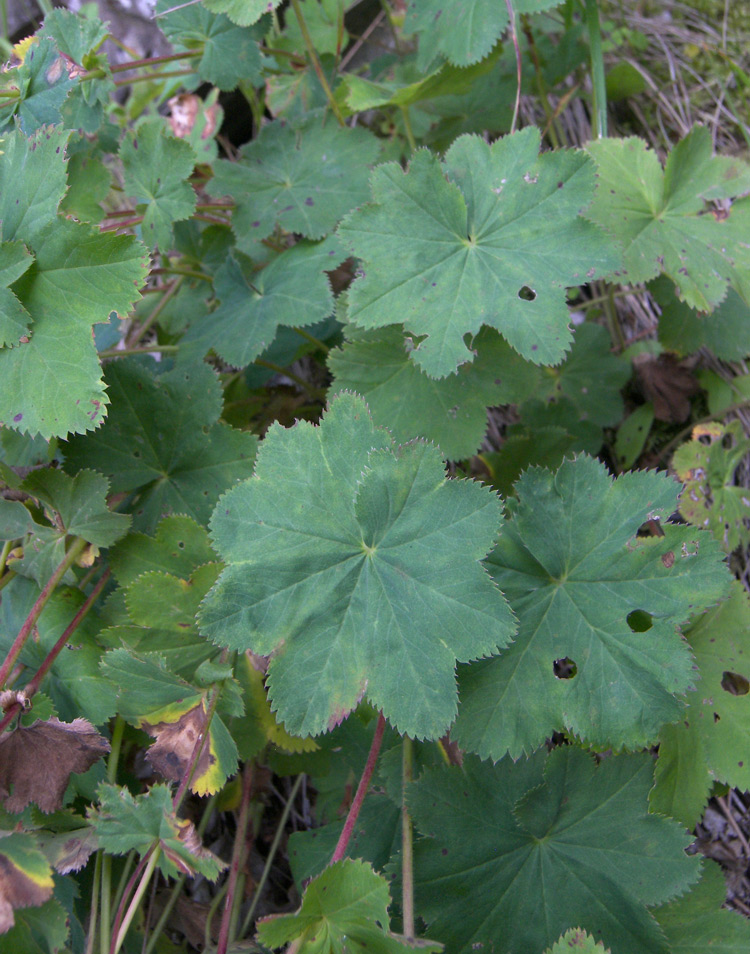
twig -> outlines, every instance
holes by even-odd
[[[225,899],[225,904],[216,951],[216,954],[226,954],[229,938],[238,877],[245,849],[250,799],[253,777],[252,762],[247,762],[244,767],[242,781],[242,795],[228,879],[228,886]]]

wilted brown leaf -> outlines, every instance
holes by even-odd
[[[38,721],[27,727],[21,727],[0,737],[0,799],[8,811],[15,813],[22,811],[27,804],[34,802],[45,814],[60,809],[70,774],[84,772],[109,750],[109,744],[86,719],[78,718],[68,724],[53,718],[46,721]]]
[[[192,757],[196,744],[207,730],[207,715],[201,703],[186,712],[176,722],[163,722],[152,725],[144,721],[141,727],[156,739],[148,751],[147,758],[155,770],[168,780],[178,782],[182,779]],[[210,750],[210,746],[207,741],[203,748],[193,778],[199,778],[205,776],[215,760]]]
[[[665,354],[657,356],[646,354],[636,355],[633,361],[645,397],[653,403],[655,419],[679,423],[688,419],[691,412],[689,397],[699,391],[699,386],[690,369],[684,362],[679,362],[673,355]]]
[[[14,909],[41,905],[52,896],[53,884],[51,877],[42,883],[28,876],[7,857],[0,853],[0,934],[4,934],[15,925]]]

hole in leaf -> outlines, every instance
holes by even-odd
[[[643,610],[638,609],[631,612],[626,618],[627,623],[632,632],[640,633],[645,632],[652,628],[653,623],[651,614]]]
[[[737,673],[729,671],[725,671],[722,676],[721,683],[722,688],[729,693],[736,696],[745,695],[750,691],[750,683],[747,678]]]
[[[720,720],[720,715],[719,717],[718,713],[714,712],[713,715],[714,723],[718,723]]]
[[[577,666],[575,662],[568,657],[564,657],[554,661],[553,666],[554,675],[559,679],[572,679],[577,673]]]
[[[534,301],[536,298],[536,292],[526,284],[519,289],[518,294],[518,298],[527,301]]]
[[[185,544],[184,541],[178,541],[178,545],[177,543],[179,549],[183,549],[185,548]]]

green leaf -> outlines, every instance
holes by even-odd
[[[686,895],[657,909],[653,912],[667,939],[671,954],[720,954],[744,954],[750,943],[750,923],[737,912],[721,908],[726,898],[726,886],[721,869],[710,861],[705,864],[702,880]]]
[[[60,218],[40,232],[33,228],[29,244],[36,262],[17,281],[12,289],[33,319],[30,341],[0,352],[0,375],[4,383],[0,396],[0,420],[22,432],[41,433],[45,438],[88,430],[101,424],[107,399],[91,330],[93,323],[107,321],[113,310],[125,315],[137,298],[146,274],[145,249],[131,237],[101,234],[85,225]]]
[[[4,86],[9,89],[18,89],[19,95],[12,109],[3,109],[0,125],[5,126],[12,124],[14,115],[18,116],[22,132],[30,136],[46,125],[54,125],[62,122],[61,107],[74,83],[69,74],[69,62],[63,57],[51,37],[43,36],[33,38],[21,65],[3,73]]]
[[[661,310],[658,329],[659,340],[664,347],[681,355],[687,355],[706,347],[717,357],[726,361],[742,361],[750,352],[750,307],[731,286],[725,298],[710,315],[700,314],[678,300],[675,294],[673,284],[663,276],[649,284],[649,291],[656,300]]]
[[[27,138],[18,129],[6,130],[0,138],[0,219],[3,227],[2,236],[4,240],[19,240],[28,244],[49,224],[56,219],[58,206],[66,190],[65,148],[71,133],[60,129],[44,128]]]
[[[50,518],[59,528],[67,534],[81,537],[95,546],[105,548],[110,546],[127,532],[131,522],[129,515],[110,512],[106,500],[110,484],[105,477],[92,471],[81,470],[73,478],[61,471],[47,468],[33,472],[24,480],[23,489],[53,511],[59,519]]]
[[[242,148],[239,162],[219,161],[214,166],[215,177],[207,184],[207,191],[214,196],[231,195],[236,206],[231,223],[240,249],[252,255],[256,250],[258,242],[269,235],[277,224],[286,230],[313,239],[321,239],[350,210],[368,199],[369,166],[375,161],[380,147],[377,139],[363,128],[342,128],[332,122],[323,125],[321,114],[314,114],[304,122],[295,126],[279,121],[264,125],[257,137]]]
[[[317,734],[339,723],[365,694],[401,730],[418,737],[440,737],[453,720],[456,704],[454,661],[476,658],[506,645],[513,632],[513,620],[501,595],[478,564],[493,542],[501,520],[500,502],[488,489],[469,481],[445,481],[443,463],[437,448],[417,442],[395,450],[387,433],[375,428],[362,398],[344,393],[335,399],[317,427],[301,421],[288,430],[273,424],[262,443],[254,477],[230,491],[218,503],[210,524],[216,547],[229,565],[202,606],[199,629],[221,645],[273,655],[267,678],[273,707],[293,735]]]
[[[744,589],[735,582],[728,600],[701,616],[685,633],[700,676],[696,689],[688,694],[688,706],[678,723],[662,727],[654,790],[650,795],[652,811],[670,814],[692,829],[703,811],[713,782],[718,781],[744,789],[750,786],[750,760],[747,755],[750,744],[750,665],[747,660],[750,641],[750,604]]]
[[[390,328],[369,332],[358,332],[350,326],[345,332],[352,337],[342,347],[329,353],[328,364],[334,376],[332,391],[347,389],[360,393],[366,400],[376,424],[388,427],[397,441],[404,442],[418,436],[436,442],[448,459],[459,460],[477,452],[487,429],[487,407],[499,404],[519,402],[530,395],[538,381],[537,369],[519,357],[493,329],[482,329],[471,345],[477,356],[472,363],[461,366],[456,374],[443,379],[430,378],[409,359],[411,340],[405,340],[401,328]]]
[[[67,169],[69,188],[59,208],[64,213],[73,215],[80,221],[98,224],[104,217],[104,211],[101,204],[109,193],[111,185],[111,175],[105,164],[98,159],[80,153],[72,155],[68,162]]]
[[[123,168],[125,193],[135,197],[138,204],[135,210],[144,217],[141,227],[144,239],[151,249],[158,247],[164,253],[173,246],[173,223],[189,218],[195,210],[196,202],[195,192],[187,180],[196,165],[197,158],[191,146],[186,141],[167,134],[163,119],[155,119],[141,123],[137,128],[126,132],[120,151]]]
[[[0,246],[0,347],[17,345],[22,336],[28,332],[31,321],[30,315],[12,291],[7,287],[17,280],[32,264],[33,256],[21,242],[2,242]]]
[[[112,408],[105,425],[93,434],[71,440],[65,447],[66,466],[72,470],[85,465],[95,468],[110,476],[112,493],[138,491],[134,505],[134,527],[151,532],[162,517],[174,512],[188,514],[200,523],[206,523],[218,496],[234,482],[250,473],[257,442],[256,437],[217,422],[222,406],[222,392],[216,374],[206,365],[178,369],[155,376],[142,364],[134,360],[124,359],[109,365],[105,377]]]
[[[507,751],[514,757],[534,750],[555,730],[566,728],[594,745],[637,748],[654,740],[662,724],[679,719],[684,703],[678,698],[691,684],[693,673],[689,654],[677,627],[698,609],[723,598],[730,582],[718,545],[704,532],[666,524],[663,537],[636,537],[642,523],[668,517],[675,509],[678,486],[665,474],[654,472],[627,473],[612,481],[600,462],[584,456],[563,463],[555,474],[535,467],[522,475],[516,486],[518,501],[488,562],[494,578],[520,621],[517,641],[497,658],[478,662],[460,672],[461,707],[453,736],[464,748],[497,759]]]
[[[614,447],[617,465],[620,470],[625,470],[631,468],[639,458],[646,444],[654,418],[654,408],[650,401],[634,409],[622,423],[618,429]]]
[[[563,396],[569,398],[574,408],[574,417],[603,426],[611,426],[619,423],[623,415],[623,403],[620,391],[629,379],[631,372],[629,362],[611,352],[611,342],[608,332],[599,325],[587,322],[576,328],[570,353],[560,365],[540,371],[534,398],[552,403],[559,401]]]
[[[223,90],[232,90],[242,81],[256,83],[260,77],[261,59],[256,36],[252,30],[236,26],[225,15],[210,12],[202,6],[195,4],[175,9],[175,5],[168,0],[158,0],[156,11],[161,29],[177,51],[201,51],[201,56],[194,60],[196,70],[202,79]],[[164,10],[172,11],[164,15]]]
[[[220,717],[214,713],[209,724],[206,690],[196,688],[167,669],[163,657],[155,653],[138,654],[125,649],[115,649],[104,655],[101,665],[101,672],[119,688],[118,713],[126,720],[149,733],[156,740],[146,754],[155,769],[168,780],[179,782],[189,767],[196,741],[208,731],[208,739],[203,747],[190,783],[190,790],[199,795],[212,794],[220,790],[227,780],[237,769],[237,752],[236,747]]]
[[[730,553],[740,545],[745,545],[750,537],[746,522],[750,520],[750,498],[745,487],[733,485],[735,472],[750,449],[750,440],[743,438],[743,425],[738,419],[726,425],[715,422],[695,425],[691,440],[681,445],[673,455],[672,466],[678,478],[684,485],[679,498],[679,513],[692,525],[707,528],[720,543],[726,552]]]
[[[568,954],[573,950],[585,954],[608,954],[609,949],[604,947],[604,945],[596,942],[594,938],[590,935],[578,928],[570,928],[547,952],[547,954]]]
[[[356,954],[367,951],[376,954],[402,954],[415,948],[388,932],[390,895],[387,882],[365,862],[345,860],[331,866],[308,885],[299,910],[295,914],[268,916],[258,922],[258,938],[266,947],[277,948],[300,937],[302,943],[294,948],[302,954]],[[440,952],[441,944],[421,943],[418,948],[427,952]]]
[[[235,23],[241,26],[249,26],[256,22],[263,14],[271,11],[278,6],[281,0],[202,0],[203,5],[211,12],[225,14]]]
[[[144,573],[151,571],[163,571],[187,580],[199,566],[216,561],[216,554],[210,545],[207,531],[190,517],[180,515],[163,518],[160,522],[153,537],[140,533],[131,533],[109,552],[108,557],[113,573],[122,587],[126,587]]]
[[[14,954],[57,954],[65,949],[64,946],[69,936],[68,914],[59,901],[53,897],[40,906],[25,909],[17,914],[15,926],[2,936],[2,942],[6,949]]]
[[[624,247],[624,279],[632,283],[647,281],[664,272],[674,283],[679,298],[700,311],[712,311],[725,297],[729,281],[750,277],[750,254],[745,241],[749,226],[748,207],[718,210],[708,205],[709,201],[727,199],[750,191],[750,167],[738,159],[712,156],[711,134],[707,128],[696,126],[670,153],[663,173],[656,155],[641,138],[601,139],[586,147],[599,165],[597,194],[586,216],[611,232]]]
[[[647,799],[654,766],[650,755],[608,757],[597,767],[593,758],[575,747],[561,747],[545,758],[543,753],[514,765],[507,758],[494,766],[469,756],[461,769],[447,768],[426,772],[410,790],[408,801],[416,826],[428,837],[415,843],[415,905],[427,921],[430,933],[455,954],[467,954],[477,948],[493,949],[499,954],[544,950],[573,926],[603,937],[613,954],[666,954],[669,950],[658,926],[644,905],[668,900],[699,877],[699,861],[684,854],[691,839],[675,822],[648,814]],[[466,916],[466,903],[471,902],[471,917]]]
[[[417,67],[420,71],[426,71],[437,58],[445,58],[455,65],[463,67],[473,64],[487,56],[508,25],[508,13],[505,3],[497,3],[492,0],[475,0],[470,9],[438,0],[410,0],[404,29],[418,34],[419,40]]]
[[[97,833],[101,847],[109,853],[121,855],[135,849],[142,857],[155,843],[160,850],[159,867],[166,876],[173,877],[180,873],[191,875],[200,874],[214,882],[225,866],[222,861],[202,846],[193,824],[189,821],[175,817],[170,790],[166,785],[153,785],[146,794],[133,797],[127,789],[104,783],[98,789],[99,807],[90,811],[90,820]]]
[[[331,237],[320,243],[300,242],[275,257],[261,269],[254,269],[251,259],[241,253],[233,253],[217,272],[214,285],[221,307],[192,326],[184,340],[188,358],[201,357],[212,348],[233,367],[245,367],[266,350],[273,342],[279,326],[303,326],[313,324],[328,317],[333,311],[334,301],[326,271],[332,271],[346,256],[335,238]]]
[[[310,37],[319,56],[327,54],[334,56],[346,48],[349,42],[349,35],[344,28],[345,1],[340,0],[300,0],[300,10]],[[308,50],[296,15],[291,9],[286,16],[285,28],[280,36],[274,38],[273,49],[280,49],[305,55]],[[338,33],[341,24],[341,35]]]
[[[463,339],[486,325],[496,328],[523,357],[541,365],[559,363],[571,342],[565,289],[615,269],[618,260],[603,235],[578,216],[594,195],[594,167],[580,152],[561,150],[539,156],[540,132],[531,127],[498,140],[490,147],[478,136],[463,136],[452,145],[443,162],[426,150],[416,151],[406,173],[395,163],[379,166],[372,175],[373,203],[350,214],[340,225],[339,234],[363,262],[361,274],[349,291],[350,319],[361,328],[375,328],[402,322],[409,333],[428,336],[412,351],[412,358],[429,375],[442,378],[473,358]]]

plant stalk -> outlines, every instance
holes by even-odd
[[[408,736],[404,736],[402,758],[402,893],[403,933],[409,940],[415,937],[414,915],[413,872],[413,827],[407,804],[407,790],[413,779],[413,742]]]
[[[313,68],[324,91],[333,112],[340,125],[344,126],[345,122],[324,73],[300,6],[299,0],[291,0],[291,4],[298,22]]]
[[[253,775],[252,762],[247,762],[244,767],[242,781],[242,795],[228,879],[228,885],[216,954],[226,954],[230,936],[230,930],[235,901],[238,878],[245,852],[250,799],[252,789]]]
[[[345,858],[347,848],[363,802],[367,792],[379,753],[386,724],[386,721],[381,711],[378,715],[378,719],[367,760],[356,793],[349,810],[344,826],[329,864],[333,864]]]
[[[607,136],[607,101],[605,75],[598,4],[597,0],[585,0],[585,13],[590,45],[593,93],[592,126],[594,137],[600,139]]]
[[[60,581],[86,547],[88,543],[81,538],[77,537],[45,585],[29,613],[13,643],[0,669],[0,689],[4,686],[9,674],[22,650],[46,604]]]

